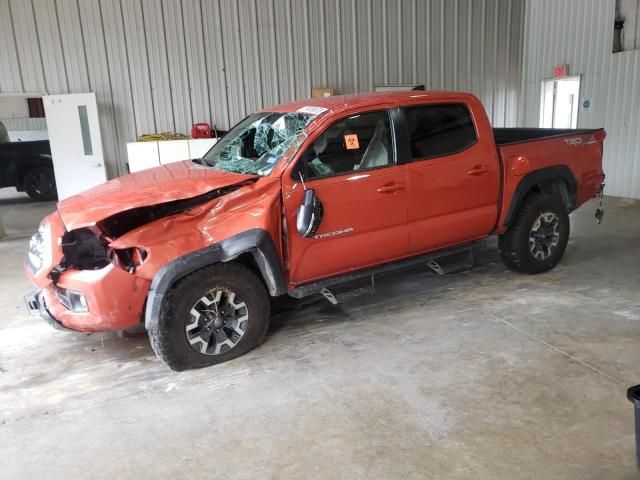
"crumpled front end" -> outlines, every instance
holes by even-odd
[[[100,235],[98,229],[82,228],[68,233],[57,211],[45,218],[31,240],[25,263],[25,270],[32,283],[42,290],[36,294],[29,294],[25,299],[30,313],[43,317],[51,323],[55,322],[66,329],[87,332],[124,329],[140,323],[150,282],[135,275],[136,252],[118,252],[109,248],[108,240]],[[123,255],[128,255],[123,262]]]
[[[169,262],[179,257],[208,246],[235,234],[253,228],[267,229],[275,240],[279,231],[279,179],[264,179],[260,182],[249,181],[222,187],[194,197],[124,210],[82,225],[66,223],[59,213],[55,212],[45,218],[31,241],[24,268],[31,281],[42,291],[24,297],[29,311],[65,328],[86,332],[124,329],[140,324],[143,319],[146,300],[151,282],[158,271]]]

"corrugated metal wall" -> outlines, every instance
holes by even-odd
[[[369,91],[377,84],[400,83],[425,83],[428,88],[468,90],[481,96],[496,126],[516,124],[524,21],[524,0],[0,0],[0,92],[37,92],[60,93],[95,91],[98,97],[103,141],[111,176],[124,171],[125,143],[142,133],[176,130],[187,134],[194,121],[210,121],[225,129],[259,107],[308,97],[313,86],[331,86],[341,93]]]
[[[30,131],[47,130],[46,122],[44,118],[13,118],[9,119],[2,119],[0,120],[8,131]]]
[[[591,97],[593,101],[592,112],[580,111],[578,115],[578,127],[595,128],[604,126],[607,130],[607,138],[605,142],[605,169],[607,176],[606,194],[611,195],[640,198],[640,50],[612,54],[612,49],[615,0],[528,0],[526,10],[525,55],[523,72],[524,80],[524,89],[522,97],[522,124],[529,126],[538,126],[540,106],[541,86],[543,79],[552,77],[554,64],[570,64],[571,74],[582,74],[580,97]]]

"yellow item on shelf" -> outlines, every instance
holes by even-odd
[[[180,140],[187,139],[191,138],[181,133],[173,132],[161,132],[163,133],[149,134],[144,134],[138,137],[138,142],[162,141],[169,140]]]

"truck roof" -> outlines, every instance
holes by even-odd
[[[331,96],[322,98],[301,100],[282,104],[269,107],[262,110],[264,112],[295,112],[306,107],[319,107],[331,111],[340,111],[370,106],[381,105],[389,106],[391,105],[411,103],[416,99],[436,99],[440,98],[449,100],[468,101],[476,98],[470,93],[447,91],[400,91],[398,92],[381,92]]]

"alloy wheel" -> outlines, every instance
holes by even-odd
[[[558,244],[560,236],[559,230],[560,224],[558,215],[552,212],[543,212],[536,219],[531,228],[529,238],[529,248],[531,253],[534,258],[544,260],[550,257],[554,249]]]
[[[218,355],[223,354],[235,347],[245,334],[249,318],[249,313],[245,301],[233,291],[225,288],[217,288],[207,292],[194,303],[185,326],[185,331],[187,339],[192,348],[201,354],[210,355]]]

